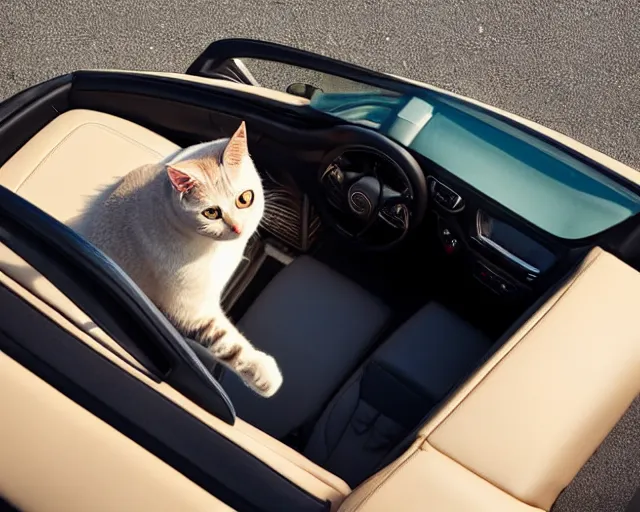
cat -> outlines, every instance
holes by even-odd
[[[75,230],[119,265],[183,335],[192,337],[209,349],[216,359],[239,375],[250,388],[264,397],[273,396],[282,384],[282,375],[274,358],[254,348],[223,312],[220,303],[222,291],[241,261],[247,242],[256,230],[263,216],[265,199],[261,180],[248,150],[246,125],[244,120],[233,136],[185,148],[157,163],[142,166],[132,171],[92,199],[72,225]]]

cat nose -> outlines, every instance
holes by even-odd
[[[232,231],[237,234],[241,234],[242,230],[240,225],[238,224],[233,224],[231,227]]]

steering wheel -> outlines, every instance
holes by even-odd
[[[398,145],[387,143],[383,149],[368,145],[352,145],[336,148],[326,155],[320,168],[319,179],[324,197],[320,198],[320,212],[326,223],[346,239],[367,250],[380,251],[390,249],[402,241],[411,230],[421,222],[426,211],[428,194],[424,173],[410,153]]]

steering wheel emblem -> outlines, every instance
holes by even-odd
[[[371,213],[372,209],[372,205],[369,199],[363,192],[356,190],[351,193],[349,197],[349,204],[352,211],[358,215],[367,218]]]

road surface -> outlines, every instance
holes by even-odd
[[[149,0],[145,1],[65,0],[0,0],[0,99],[47,78],[79,68],[119,68],[182,71],[211,40],[226,37],[253,37],[289,44],[377,69],[418,79],[478,99],[532,119],[567,134],[640,170],[640,11],[638,0],[465,0],[215,0]]]

